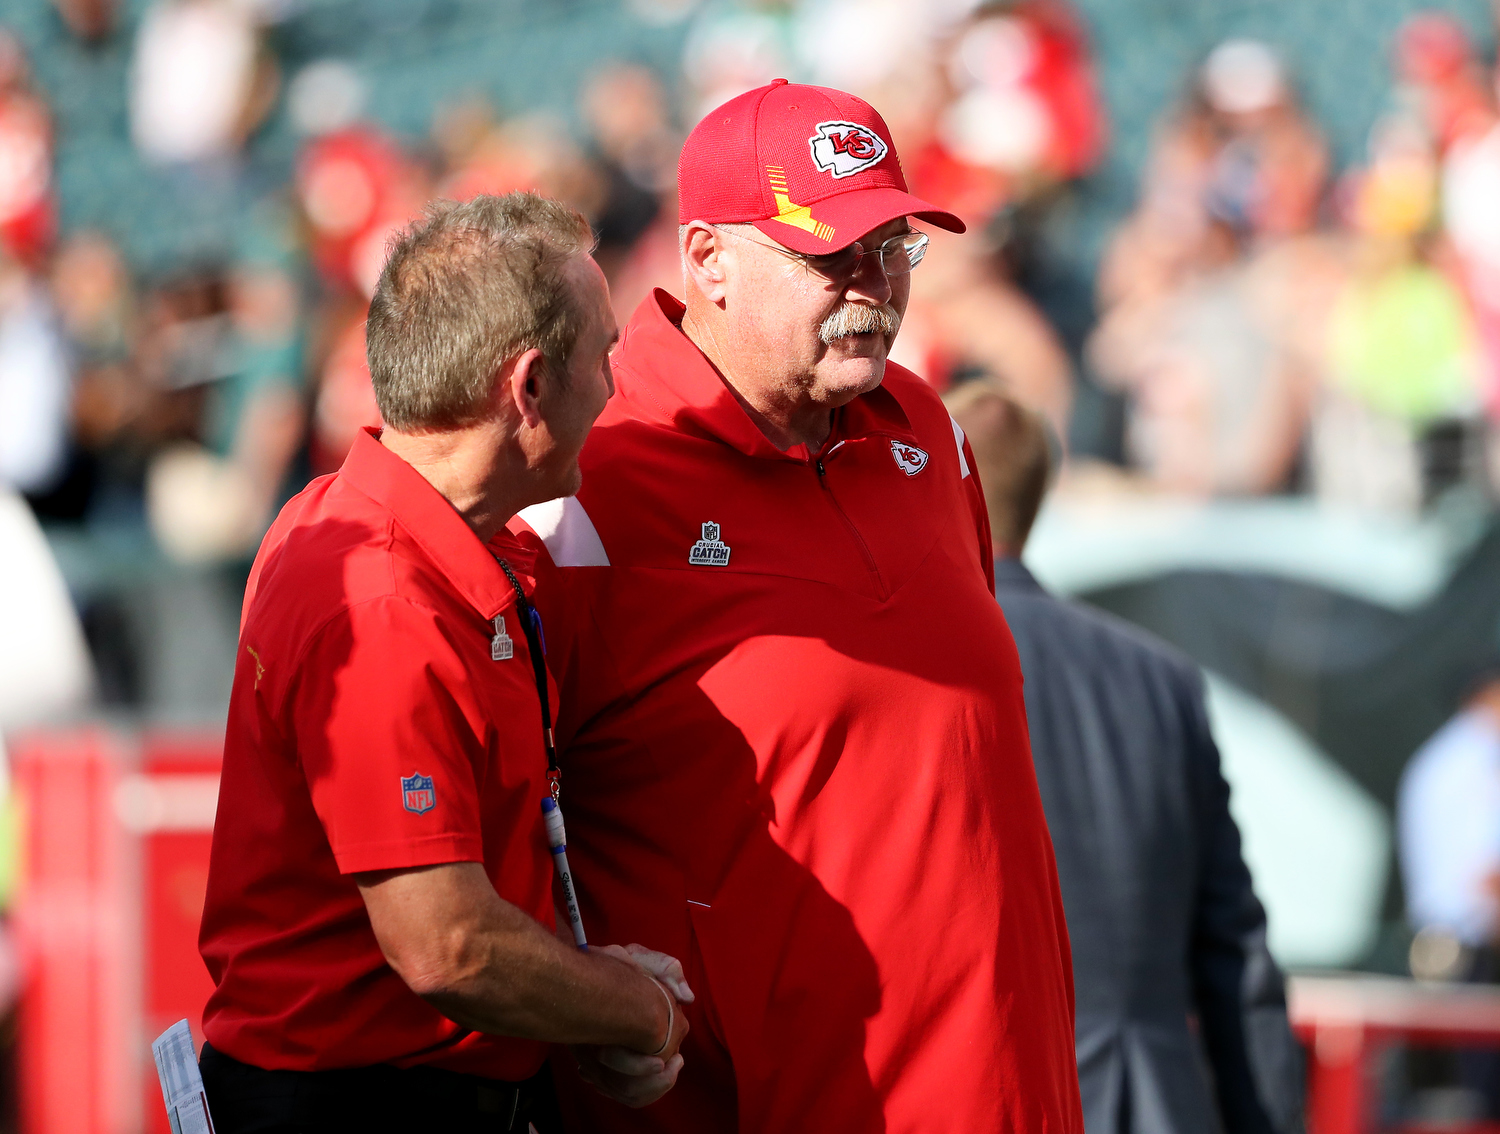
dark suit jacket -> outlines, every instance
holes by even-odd
[[[1123,622],[1049,596],[1017,560],[996,562],[997,593],[1021,656],[1032,751],[1056,856],[1073,956],[1077,1001],[1077,1051],[1087,1134],[1176,1134],[1289,1132],[1302,1130],[1302,1058],[1288,1027],[1281,974],[1266,948],[1265,914],[1252,889],[1206,715],[1201,674],[1188,660]]]

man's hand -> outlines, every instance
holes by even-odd
[[[695,997],[687,982],[680,962],[669,955],[651,950],[641,945],[632,943],[624,947],[626,957],[660,982],[682,1003],[692,1003]],[[618,950],[618,946],[605,947]]]
[[[662,1097],[672,1088],[684,1063],[682,1054],[674,1054],[666,1063],[659,1057],[642,1055],[619,1047],[591,1047],[575,1046],[573,1050],[582,1078],[605,1095],[627,1106],[638,1108],[648,1105]]]
[[[672,1026],[664,1047],[659,1054],[647,1054],[617,1046],[577,1046],[573,1049],[583,1079],[609,1097],[630,1107],[643,1107],[659,1099],[672,1088],[685,1061],[677,1050],[690,1027],[680,1005],[692,1002],[694,995],[686,982],[680,962],[667,955],[633,943],[623,948],[616,946],[599,947],[597,951],[634,963],[661,985],[677,1002],[672,1013]]]

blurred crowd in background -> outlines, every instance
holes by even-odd
[[[1500,400],[1500,128],[1493,78],[1464,24],[1437,10],[1410,16],[1389,47],[1389,93],[1363,156],[1340,170],[1276,45],[1246,38],[1222,42],[1180,81],[1180,97],[1157,124],[1134,208],[1109,239],[1093,279],[1072,287],[1036,286],[1038,235],[1099,163],[1111,139],[1086,25],[1067,1],[653,4],[686,24],[679,75],[602,59],[576,94],[580,131],[548,114],[508,113],[477,91],[439,106],[424,137],[398,136],[367,115],[367,80],[337,57],[283,67],[272,32],[294,6],[265,0],[160,0],[126,23],[108,0],[58,0],[58,13],[81,38],[130,35],[128,130],[141,156],[191,192],[220,193],[248,169],[239,155],[274,107],[282,107],[299,140],[288,182],[257,188],[222,257],[136,269],[107,229],[59,227],[50,92],[37,82],[21,39],[0,34],[0,480],[24,494],[44,523],[138,533],[179,563],[243,562],[278,506],[312,476],[337,469],[355,431],[378,420],[363,362],[362,316],[389,238],[431,199],[532,187],[574,203],[593,221],[621,320],[653,286],[678,289],[674,163],[682,134],[708,106],[777,74],[851,89],[884,110],[916,192],[964,215],[973,237],[934,236],[895,355],[939,388],[989,375],[1047,414],[1075,472],[1114,476],[1130,486],[1203,496],[1296,493],[1398,513],[1414,513],[1452,492],[1493,495],[1489,443]],[[89,629],[104,663],[107,698],[128,705],[144,696],[117,618],[101,609]]]
[[[397,135],[366,113],[369,85],[355,65],[328,57],[289,71],[276,56],[276,27],[297,7],[267,0],[160,0],[128,20],[106,0],[58,0],[58,14],[83,39],[129,35],[128,130],[141,157],[192,192],[217,193],[249,172],[242,153],[275,107],[296,131],[296,157],[286,183],[258,187],[221,256],[137,269],[108,228],[59,226],[50,92],[37,82],[21,37],[0,33],[0,481],[22,491],[43,522],[139,537],[176,562],[245,562],[277,507],[311,477],[337,468],[358,428],[378,422],[363,358],[362,318],[389,239],[432,198],[534,187],[577,205],[594,223],[621,321],[653,286],[677,290],[673,177],[678,139],[704,109],[774,74],[844,87],[883,108],[915,191],[966,216],[975,237],[936,236],[894,356],[941,389],[987,374],[1048,415],[1074,471],[1106,472],[1138,487],[1204,496],[1296,492],[1409,514],[1451,492],[1493,494],[1487,445],[1500,402],[1500,128],[1493,79],[1465,25],[1444,12],[1418,12],[1400,27],[1389,54],[1389,96],[1360,160],[1340,170],[1275,43],[1227,39],[1181,79],[1181,97],[1158,121],[1136,202],[1083,287],[1036,287],[1039,232],[1103,157],[1111,135],[1086,24],[1066,0],[1013,3],[755,3],[654,6],[685,24],[679,75],[602,59],[576,93],[578,130],[551,114],[509,113],[476,91],[440,104],[425,136]],[[88,624],[110,701],[137,704],[147,695],[124,616],[104,600]]]
[[[259,0],[161,0],[132,26],[128,129],[143,158],[207,192],[244,171],[238,154],[278,102],[301,139],[290,181],[261,190],[223,259],[136,272],[108,230],[58,228],[49,101],[17,36],[0,38],[0,474],[47,523],[143,524],[166,555],[185,562],[234,561],[251,553],[275,508],[311,476],[336,469],[356,429],[378,421],[363,365],[362,316],[389,238],[431,199],[535,188],[573,203],[593,221],[621,319],[655,286],[678,288],[674,162],[682,134],[704,109],[777,73],[854,90],[885,111],[915,191],[965,216],[974,237],[935,236],[896,355],[940,389],[984,374],[1046,413],[1075,466],[1103,459],[1139,486],[1205,496],[1296,492],[1408,513],[1454,490],[1491,494],[1487,446],[1500,398],[1500,126],[1493,79],[1463,23],[1436,10],[1409,17],[1390,46],[1390,95],[1359,162],[1339,170],[1276,45],[1249,39],[1223,41],[1181,83],[1181,97],[1157,125],[1135,207],[1110,239],[1086,298],[1028,288],[1038,230],[1105,153],[1110,131],[1085,24],[1065,0],[988,3],[753,3],[705,6],[689,14],[680,76],[604,59],[576,94],[582,133],[546,114],[507,114],[478,92],[440,106],[425,137],[396,136],[365,115],[366,83],[353,65],[327,58],[286,73],[267,34],[287,7]],[[59,0],[59,10],[80,36],[111,35],[111,6],[98,0]],[[1069,428],[1081,388],[1122,408]],[[811,58],[805,45],[832,41],[841,49]]]
[[[1500,495],[1500,102],[1491,55],[1495,25],[1404,5],[1384,51],[1359,63],[1386,93],[1354,113],[1374,122],[1362,146],[1336,146],[1303,95],[1307,81],[1283,43],[1241,36],[1195,46],[1148,138],[1123,135],[1101,78],[1094,16],[1130,5],[1043,0],[667,0],[493,5],[492,20],[555,19],[558,30],[607,18],[655,45],[568,64],[534,106],[481,84],[445,92],[416,131],[393,64],[376,74],[328,28],[385,12],[395,39],[449,18],[452,50],[479,9],[463,0],[380,0],[364,12],[329,0],[55,0],[8,0],[48,36],[9,31],[0,5],[0,486],[24,496],[62,567],[87,640],[96,707],[212,718],[224,704],[245,570],[272,516],[311,477],[337,470],[357,430],[379,423],[364,359],[363,317],[391,236],[433,200],[532,188],[571,202],[592,220],[621,324],[654,286],[680,294],[674,166],[683,135],[709,107],[778,75],[856,92],[886,116],[913,192],[965,217],[969,235],[933,234],[893,356],[942,390],[984,377],[1046,415],[1063,461],[1058,497],[1298,498],[1410,522],[1453,508],[1486,516]],[[119,79],[123,120],[112,126],[189,225],[200,202],[237,202],[232,221],[186,251],[99,213],[73,223],[58,166],[60,106],[93,59]],[[1500,685],[1478,685],[1479,738],[1444,740],[1478,756],[1443,789],[1478,810],[1460,851],[1477,873],[1459,903],[1478,920],[1473,944],[1492,940],[1500,882]],[[1137,182],[1113,209],[1098,206],[1099,171],[1118,147],[1136,153]],[[1058,256],[1057,234],[1078,223],[1081,200],[1109,221],[1086,256]],[[1428,866],[1418,853],[1410,869],[1446,878],[1451,857]],[[546,76],[550,60],[531,58],[526,74]],[[1442,843],[1440,821],[1417,844]]]

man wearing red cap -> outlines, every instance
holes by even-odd
[[[574,869],[591,935],[642,942],[685,959],[696,1000],[676,1090],[634,1113],[586,1092],[568,1092],[575,1131],[889,1132],[978,1131],[1081,1134],[1067,932],[1028,746],[1017,654],[992,593],[991,536],[965,439],[928,386],[887,360],[926,241],[908,217],[962,232],[959,219],[909,194],[886,125],[870,106],[842,92],[775,81],[711,112],[686,141],[679,171],[686,304],[658,290],[641,305],[612,358],[618,390],[583,450],[580,494],[522,511],[516,533],[538,549],[538,591],[563,704],[560,734]]]

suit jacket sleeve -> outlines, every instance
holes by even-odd
[[[1191,767],[1199,821],[1198,890],[1190,962],[1200,1029],[1214,1073],[1219,1108],[1227,1134],[1300,1134],[1303,1128],[1303,1061],[1288,1024],[1283,977],[1267,948],[1265,912],[1253,891],[1250,875],[1242,856],[1239,832],[1229,810],[1229,788],[1221,772],[1220,758],[1208,724],[1201,677],[1194,672],[1184,683]]]

